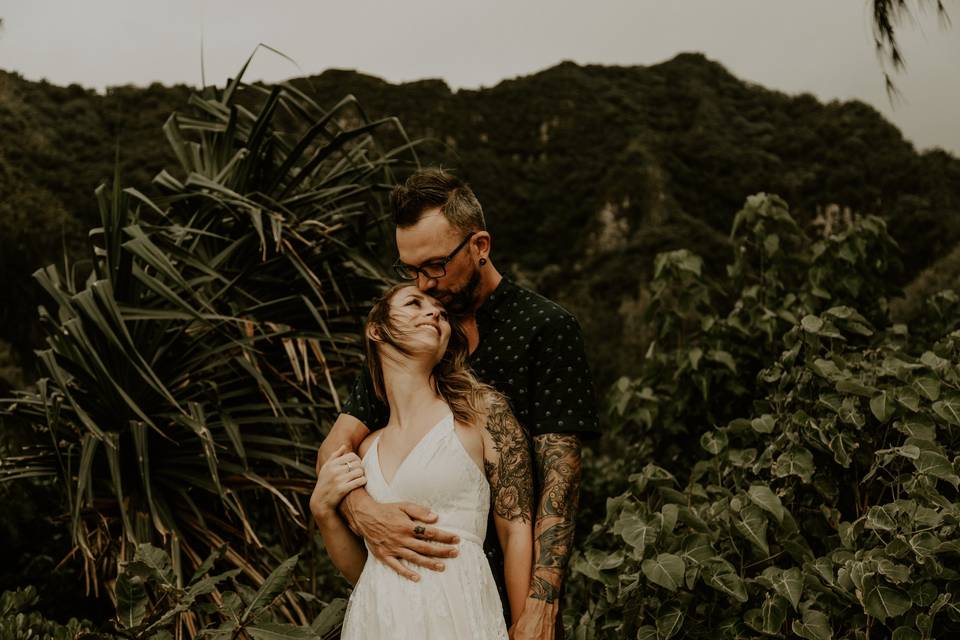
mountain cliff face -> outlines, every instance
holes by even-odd
[[[733,216],[748,195],[762,190],[784,196],[801,223],[810,224],[832,204],[856,214],[883,215],[904,251],[904,284],[960,242],[960,160],[940,150],[920,154],[875,110],[859,101],[822,103],[810,95],[790,96],[741,81],[700,54],[685,54],[651,67],[580,66],[568,61],[534,75],[504,81],[488,89],[451,91],[442,81],[428,80],[396,85],[352,71],[333,70],[291,82],[330,106],[347,94],[354,94],[370,117],[397,116],[411,138],[428,138],[417,150],[423,163],[453,167],[473,185],[484,207],[495,242],[494,257],[499,267],[564,303],[582,318],[602,389],[616,375],[629,372],[646,340],[638,314],[644,305],[644,286],[655,252],[686,246],[704,255],[710,269],[722,269],[728,257],[726,234]],[[112,173],[117,154],[125,183],[145,189],[161,167],[173,164],[160,128],[169,113],[185,105],[189,87],[118,87],[102,95],[80,88],[29,82],[0,71],[0,273],[9,285],[28,292],[26,275],[42,263],[55,258],[63,238],[78,237],[98,220],[92,190]],[[5,304],[0,316],[0,337],[19,346],[28,344],[27,321],[34,312],[34,299],[22,296]]]

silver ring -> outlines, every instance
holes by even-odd
[[[348,462],[344,464],[346,464],[346,466],[348,473],[353,470],[349,462]]]

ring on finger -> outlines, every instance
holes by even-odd
[[[418,538],[422,537],[425,533],[426,529],[423,525],[417,525],[414,529],[414,536]]]

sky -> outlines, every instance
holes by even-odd
[[[260,42],[280,50],[295,62],[263,50],[256,55],[246,78],[272,81],[319,72],[328,68],[353,69],[395,82],[441,77],[452,89],[493,86],[503,79],[532,74],[568,59],[581,64],[653,65],[683,52],[701,51],[742,79],[790,94],[809,92],[824,100],[860,99],[882,112],[920,151],[938,146],[960,156],[960,0],[944,0],[956,26],[943,28],[932,10],[914,12],[898,32],[908,68],[894,77],[902,96],[892,102],[886,94],[881,64],[874,51],[868,0],[503,0],[272,0],[0,0],[0,69],[62,85],[73,83],[102,90],[107,86],[187,83],[221,83],[236,72]]]

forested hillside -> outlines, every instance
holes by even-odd
[[[860,102],[822,103],[810,95],[790,96],[738,80],[720,65],[697,54],[685,54],[651,67],[600,67],[567,63],[489,88],[452,92],[442,81],[430,80],[397,85],[351,71],[330,71],[292,83],[330,107],[346,94],[354,94],[371,117],[397,115],[412,138],[429,138],[418,150],[422,162],[454,167],[473,184],[486,210],[498,265],[572,308],[584,322],[601,390],[617,375],[632,373],[647,337],[639,319],[654,254],[682,246],[704,255],[708,271],[719,270],[729,257],[728,229],[746,195],[762,191],[782,195],[801,225],[811,225],[833,204],[856,215],[880,214],[903,251],[902,284],[947,255],[960,240],[960,160],[942,151],[919,153],[874,109]],[[0,276],[6,285],[0,318],[0,336],[26,359],[32,347],[38,294],[28,275],[45,262],[58,259],[63,245],[73,246],[99,220],[92,189],[112,175],[117,158],[125,183],[149,191],[153,175],[174,162],[160,128],[170,113],[186,104],[188,87],[111,88],[104,95],[75,86],[63,88],[0,72]]]

